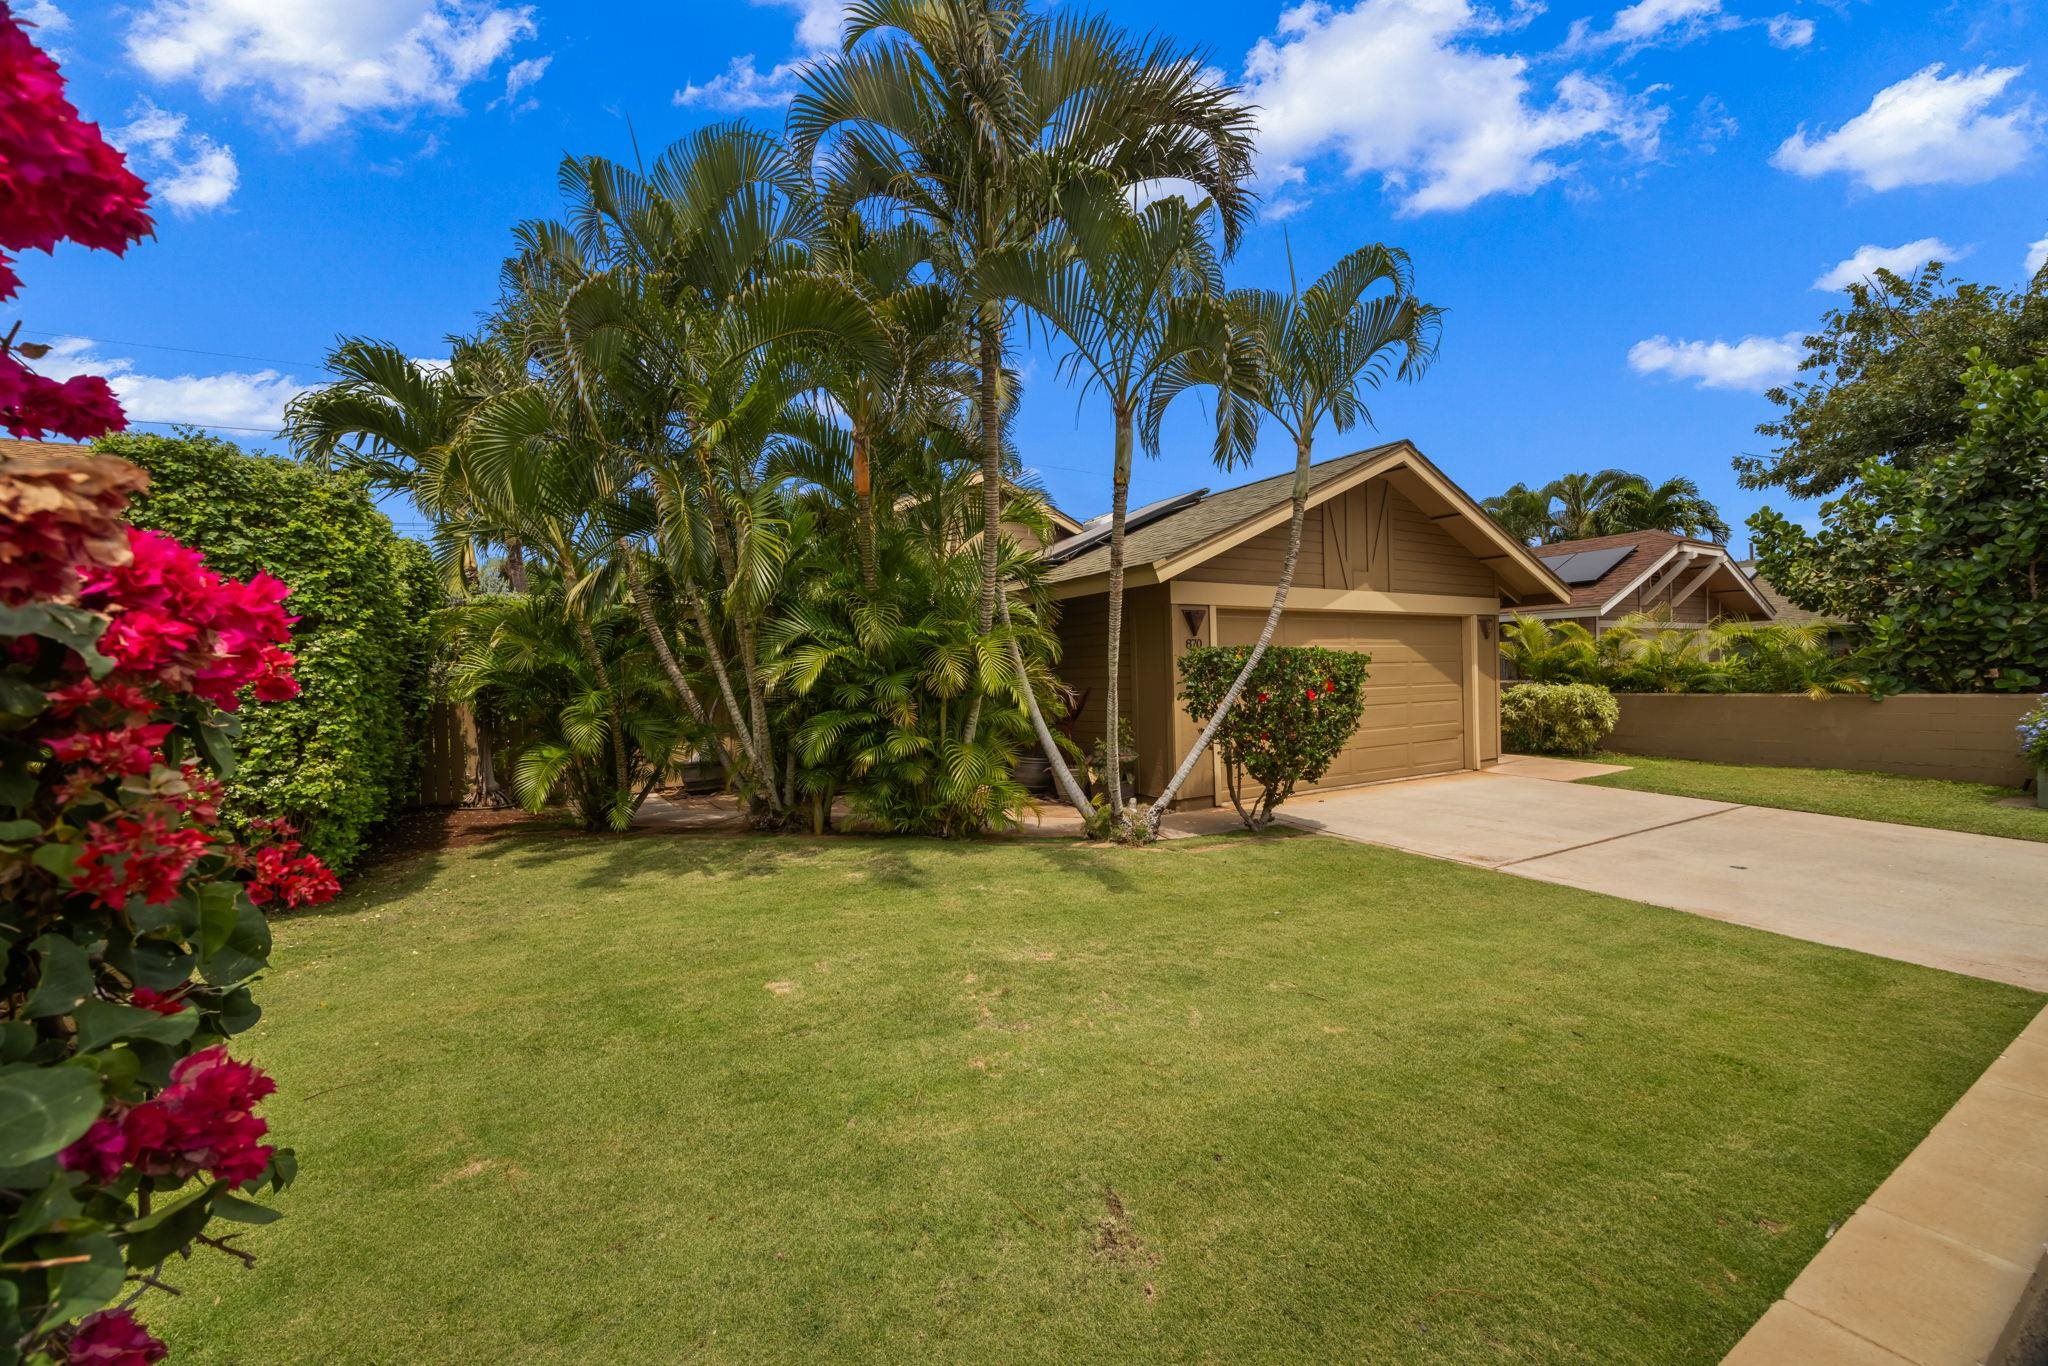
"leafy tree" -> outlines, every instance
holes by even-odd
[[[239,764],[228,786],[227,816],[240,829],[261,818],[285,817],[301,827],[307,847],[344,872],[359,857],[372,827],[400,810],[417,789],[426,710],[430,700],[428,617],[441,601],[440,585],[424,545],[400,535],[372,504],[362,475],[331,474],[290,459],[249,454],[224,441],[191,433],[172,437],[126,434],[102,439],[98,448],[148,469],[151,486],[132,501],[128,515],[137,525],[165,531],[206,554],[213,565],[239,577],[265,571],[291,585],[302,691],[291,699],[251,704],[243,713]]]
[[[1255,656],[1251,647],[1195,646],[1179,658],[1180,696],[1190,716],[1197,720],[1225,715],[1215,739],[1223,759],[1227,794],[1247,828],[1257,832],[1269,826],[1274,809],[1292,795],[1300,783],[1318,781],[1356,731],[1363,711],[1370,655],[1317,647],[1274,647]],[[1248,665],[1252,675],[1239,703],[1228,705],[1226,696],[1237,689]]]
[[[1520,482],[1481,504],[1505,530],[1527,544],[1547,544],[1642,530],[1659,530],[1725,542],[1730,530],[1716,508],[1689,478],[1675,477],[1654,485],[1645,476],[1618,469],[1567,474],[1536,490]]]
[[[2006,368],[1973,351],[1961,380],[1962,433],[1950,449],[1921,451],[1907,464],[1876,455],[1866,458],[1841,496],[1824,504],[1817,536],[1767,508],[1749,520],[1762,572],[1797,605],[1858,623],[1868,636],[1864,650],[1875,691],[2000,692],[2038,689],[2048,677],[2048,360]]]
[[[1442,312],[1414,297],[1410,259],[1401,249],[1374,244],[1349,252],[1305,291],[1240,290],[1229,295],[1235,319],[1260,362],[1251,384],[1252,400],[1292,438],[1296,454],[1286,552],[1268,615],[1233,684],[1219,697],[1216,708],[1169,782],[1144,814],[1152,833],[1240,696],[1269,646],[1288,597],[1301,546],[1316,431],[1327,421],[1341,434],[1372,418],[1360,391],[1377,388],[1384,379],[1419,380],[1435,358]],[[1212,357],[1208,364],[1191,364],[1159,387],[1160,400],[1168,400],[1179,386],[1207,382],[1229,392],[1236,381],[1219,371],[1224,357]]]
[[[1484,499],[1481,506],[1503,529],[1525,545],[1538,545],[1554,539],[1548,488],[1533,489],[1524,483],[1518,482],[1500,494]]]
[[[1643,476],[1631,475],[1628,482],[1613,496],[1602,518],[1607,534],[1644,530],[1661,530],[1692,538],[1704,537],[1725,544],[1731,530],[1713,503],[1701,494],[1695,481],[1685,477],[1673,477],[1653,486]]]
[[[1823,498],[1850,485],[1872,464],[1909,470],[1952,449],[1969,427],[1963,376],[1973,350],[1993,366],[2021,366],[2048,352],[2048,270],[2019,292],[1949,280],[1938,263],[1908,279],[1880,269],[1872,279],[1849,286],[1849,304],[1826,313],[1818,332],[1806,338],[1801,380],[1767,393],[1783,413],[1757,430],[1781,443],[1767,455],[1740,455],[1733,461],[1743,488],[1779,487],[1800,498]]]

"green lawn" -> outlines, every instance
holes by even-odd
[[[2048,841],[2048,811],[2035,806],[2017,808],[1998,804],[2022,795],[2017,789],[1982,784],[1851,771],[1734,765],[1618,754],[1598,754],[1597,761],[1631,765],[1630,771],[1581,781],[1598,785],[2021,839]]]
[[[244,1045],[282,1084],[266,1109],[303,1164],[283,1221],[248,1233],[252,1272],[210,1253],[174,1270],[184,1298],[142,1308],[187,1362],[1302,1359],[1713,1362],[2042,1004],[2036,994],[1521,879],[1320,838],[1228,838],[1129,851],[1064,844],[537,835],[386,864],[323,913],[282,920],[263,1021]]]

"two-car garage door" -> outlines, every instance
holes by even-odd
[[[1274,644],[1364,651],[1371,656],[1361,725],[1318,786],[1344,786],[1401,777],[1457,771],[1464,766],[1465,705],[1462,620],[1457,618],[1308,612],[1283,614]],[[1253,645],[1264,623],[1264,611],[1220,611],[1217,640],[1222,645]]]

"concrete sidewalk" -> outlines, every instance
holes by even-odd
[[[1679,909],[1814,941],[2048,991],[2048,844],[1482,772],[1380,785],[1289,804],[1276,818],[1302,828]]]

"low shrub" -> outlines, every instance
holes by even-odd
[[[285,609],[299,619],[293,632],[302,694],[290,700],[254,703],[243,711],[239,766],[230,781],[224,815],[231,827],[245,831],[254,817],[285,817],[301,828],[306,846],[330,866],[346,871],[360,854],[371,827],[403,807],[416,793],[429,688],[430,618],[442,595],[426,546],[397,534],[357,477],[329,474],[293,460],[245,453],[231,443],[197,435],[161,436],[122,435],[101,440],[98,448],[146,468],[150,486],[132,500],[127,515],[136,526],[162,531],[203,552],[220,571],[241,578],[265,571],[292,586]]]
[[[1316,647],[1272,647],[1267,650],[1214,738],[1224,762],[1227,793],[1246,827],[1258,832],[1269,824],[1274,810],[1302,783],[1318,781],[1356,730],[1362,714],[1369,655]],[[1249,647],[1196,646],[1180,658],[1181,697],[1190,716],[1203,723],[1213,714],[1247,659]]]
[[[1581,755],[1595,751],[1619,723],[1619,705],[1606,688],[1584,683],[1520,683],[1505,689],[1501,700],[1502,748],[1514,752],[1542,754]]]
[[[2043,694],[2039,705],[2022,716],[2017,728],[2020,753],[2038,770],[2048,770],[2048,694]]]

